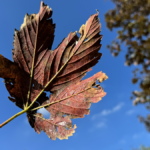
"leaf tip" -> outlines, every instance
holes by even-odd
[[[108,77],[105,73],[102,73],[102,75],[99,79],[98,77],[99,83],[100,83],[109,78]]]
[[[97,9],[96,8],[97,14],[98,15],[99,14],[99,10]]]

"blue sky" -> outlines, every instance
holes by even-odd
[[[143,124],[139,123],[137,116],[140,114],[145,116],[149,113],[143,105],[134,107],[130,98],[132,90],[139,90],[138,85],[134,85],[130,82],[133,75],[131,71],[134,69],[134,66],[128,67],[124,65],[125,58],[124,56],[126,51],[125,46],[123,52],[120,53],[119,57],[114,58],[106,47],[117,35],[115,31],[111,32],[107,29],[104,17],[104,15],[108,10],[113,8],[115,6],[108,0],[78,0],[74,1],[66,0],[44,0],[44,3],[49,5],[52,8],[53,12],[52,18],[54,23],[56,23],[55,37],[52,49],[56,48],[63,38],[67,36],[69,32],[79,30],[80,26],[86,22],[90,15],[95,13],[98,8],[100,21],[102,25],[102,30],[101,34],[103,35],[101,52],[103,55],[98,64],[94,67],[92,71],[88,73],[86,77],[89,77],[100,71],[105,72],[109,78],[101,84],[107,94],[99,103],[91,105],[90,111],[90,115],[86,115],[85,118],[72,120],[77,126],[76,132],[67,140],[59,140],[53,141],[49,139],[45,133],[42,132],[39,136],[29,125],[25,114],[20,116],[2,128],[0,130],[0,150],[48,150],[53,149],[58,150],[62,149],[67,150],[129,150],[134,147],[138,147],[142,144],[146,146],[150,146],[149,142],[150,140],[150,135],[146,130]],[[13,40],[14,28],[19,29],[23,21],[25,14],[38,13],[40,5],[40,0],[27,0],[23,1],[17,0],[7,0],[1,1],[0,10],[0,16],[1,20],[0,25],[0,54],[1,54],[12,61],[12,52],[11,52]],[[1,102],[0,109],[0,123],[1,123],[16,113],[20,111],[8,98],[9,94],[6,90],[2,79],[0,79],[0,92],[1,96],[0,98]],[[45,111],[41,110],[47,118],[49,116]]]

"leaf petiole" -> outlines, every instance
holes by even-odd
[[[21,111],[16,114],[1,124],[0,123],[0,128],[1,128],[12,120],[24,113],[27,112],[28,109],[25,109]]]

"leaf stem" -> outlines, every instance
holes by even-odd
[[[73,56],[75,52],[68,58],[68,59],[60,69],[51,79],[44,87],[41,91],[36,97],[33,101],[29,106],[28,108],[30,109],[35,102],[40,96],[49,85],[56,77],[62,70],[68,62],[72,57]]]
[[[42,106],[40,106],[30,110],[31,111],[33,111],[41,108],[46,107],[59,102],[69,98],[77,95],[91,88],[92,87],[88,88],[77,93],[68,97],[58,100],[54,102],[52,102],[48,104],[46,104]]]
[[[1,124],[0,123],[0,128],[1,128],[12,120],[19,116],[27,111],[26,109],[25,109],[21,111],[10,118]]]
[[[37,46],[37,39],[38,35],[39,21],[39,15],[38,13],[37,23],[36,36],[35,40],[34,51],[32,65],[30,77],[30,81],[29,88],[28,92],[26,105],[25,108],[29,107],[28,106],[28,105],[31,95],[32,84],[34,71],[35,58]]]
[[[9,122],[17,117],[22,114],[28,111],[32,106],[35,102],[40,96],[48,86],[56,77],[62,70],[65,66],[75,53],[76,51],[73,52],[69,58],[65,63],[55,75],[51,79],[45,86],[41,91],[32,102],[28,107],[28,102],[30,98],[31,94],[31,88],[33,76],[34,66],[34,64],[33,64],[35,60],[35,54],[36,48],[35,46],[34,52],[34,56],[33,60],[34,60],[32,64],[32,68],[30,78],[30,82],[29,89],[27,97],[27,101],[26,106],[24,109],[24,110],[21,111],[10,118],[4,122],[0,125],[0,128],[7,124]],[[51,105],[60,101],[65,100],[63,99],[56,101],[49,104],[50,105]],[[36,43],[37,41],[37,33],[36,35]],[[40,106],[41,108],[44,107],[44,104],[42,107]],[[37,23],[37,27],[38,29],[38,25]],[[38,107],[37,107],[38,109],[40,108]],[[38,18],[39,19],[39,15]],[[38,21],[39,24],[39,20]]]
[[[24,110],[21,111],[16,114],[1,124],[0,123],[0,128],[7,124],[8,123],[12,120],[24,113],[28,111],[31,106],[29,107],[28,108],[28,103],[30,99],[31,95],[31,91],[33,78],[34,68],[35,61],[35,57],[37,45],[38,30],[39,26],[39,16],[38,14],[37,23],[36,35],[35,42],[34,50],[33,59],[31,71],[30,78],[29,91],[28,89],[27,101],[25,105],[24,103]]]

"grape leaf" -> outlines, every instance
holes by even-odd
[[[7,89],[12,97],[8,98],[12,101],[16,103],[17,106],[23,109],[28,100],[28,95],[30,91],[29,85],[31,81],[31,95],[29,99],[29,105],[33,103],[32,107],[27,112],[28,121],[38,134],[43,130],[50,138],[54,140],[57,138],[62,139],[66,139],[75,132],[76,125],[72,126],[71,118],[83,118],[85,114],[89,115],[89,110],[91,103],[96,103],[101,100],[102,97],[106,95],[102,88],[99,84],[96,84],[97,80],[99,83],[108,78],[105,73],[99,72],[93,76],[85,80],[81,80],[92,67],[97,64],[102,55],[99,51],[101,44],[102,35],[99,34],[101,30],[101,25],[98,18],[98,13],[90,16],[86,23],[82,25],[79,31],[80,35],[80,39],[75,32],[71,32],[59,45],[55,50],[51,50],[51,48],[54,38],[55,25],[50,18],[52,14],[52,9],[45,5],[42,0],[39,13],[37,14],[26,15],[19,31],[15,30],[14,41],[14,48],[12,51],[14,63],[9,62],[10,66],[15,66],[19,72],[17,73],[13,67],[11,69],[14,78],[10,77],[10,73],[6,78],[0,71],[0,77],[2,77],[6,80],[5,84]],[[50,119],[45,119],[41,113],[37,113],[37,109],[41,108],[44,107],[50,112]],[[50,98],[46,97],[46,91],[51,92]],[[33,70],[33,79],[32,76],[32,68]],[[42,89],[45,92],[41,93]],[[35,53],[35,59],[33,58]],[[6,67],[2,69],[5,70]],[[11,82],[8,81],[11,79]]]

